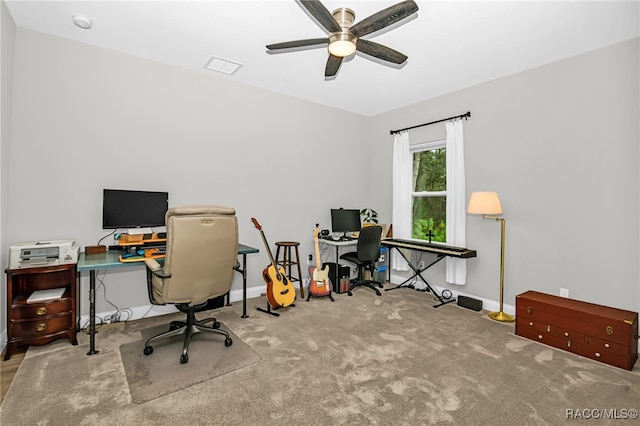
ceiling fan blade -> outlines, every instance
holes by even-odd
[[[356,49],[361,52],[380,59],[386,61],[398,64],[401,64],[407,60],[407,56],[395,50],[369,40],[362,39],[358,39],[356,43]]]
[[[354,25],[349,30],[357,37],[361,37],[384,28],[410,16],[418,10],[418,7],[413,0],[408,0],[401,3],[391,6],[368,17]]]
[[[325,68],[325,77],[331,77],[336,75],[339,69],[343,59],[342,57],[335,56],[330,54]]]
[[[320,1],[314,0],[300,0],[300,4],[317,19],[320,24],[329,32],[339,32],[342,30],[340,26],[333,16]]]
[[[265,46],[269,50],[274,50],[294,48],[301,47],[318,45],[323,44],[327,44],[329,40],[328,38],[318,38],[314,39],[309,39],[292,41],[272,44]]]

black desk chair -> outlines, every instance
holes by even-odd
[[[352,296],[353,289],[360,286],[365,286],[375,291],[378,296],[382,295],[376,286],[383,288],[383,284],[372,279],[376,261],[379,259],[381,246],[382,226],[369,226],[361,228],[359,235],[357,246],[357,252],[351,252],[341,255],[340,259],[355,263],[358,267],[358,276],[357,280],[351,283],[347,295]],[[370,271],[371,279],[365,279],[364,274],[365,269]]]

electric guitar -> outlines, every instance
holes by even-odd
[[[326,296],[331,294],[332,290],[332,284],[329,278],[329,267],[327,264],[324,269],[321,269],[320,253],[318,239],[318,226],[317,223],[314,232],[314,238],[315,250],[316,266],[309,266],[309,274],[311,278],[309,285],[309,293],[315,296]]]
[[[271,264],[266,267],[263,271],[263,277],[267,286],[266,296],[269,304],[272,308],[276,309],[289,306],[295,301],[296,296],[295,289],[287,277],[283,268],[277,269],[268,243],[261,226],[255,218],[250,218],[254,225],[260,232],[270,260]]]

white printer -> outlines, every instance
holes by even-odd
[[[16,243],[10,246],[9,269],[19,269],[48,266],[55,266],[65,264],[73,264],[78,262],[80,247],[76,245],[74,240],[52,240],[48,241],[36,241]]]

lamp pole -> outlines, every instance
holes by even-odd
[[[501,222],[501,244],[500,267],[500,287],[499,310],[498,312],[489,312],[488,316],[492,319],[503,322],[515,322],[515,317],[511,315],[507,314],[503,312],[504,290],[504,269],[505,247],[505,219],[500,217],[483,215],[483,218],[487,218],[494,219]]]

